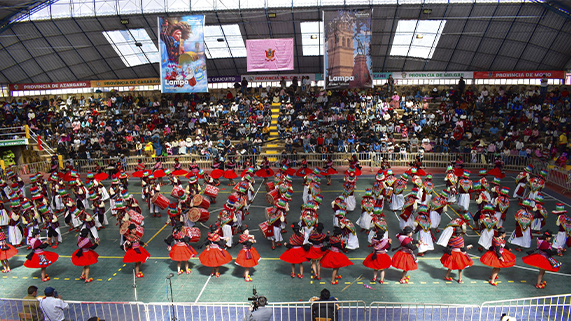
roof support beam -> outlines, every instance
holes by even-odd
[[[157,74],[160,74],[160,70],[157,70],[157,66],[156,64],[151,62],[146,53],[142,48],[143,47],[139,47],[139,50],[143,53],[149,64],[150,64]],[[156,29],[151,26],[146,17],[144,13],[145,12],[142,12],[142,16],[146,23],[148,27],[151,31],[154,36],[158,39],[158,35],[156,33]],[[132,38],[135,39],[130,31],[127,24],[125,27],[129,32],[130,33]],[[166,11],[165,10],[165,15],[168,16],[168,12]],[[165,8],[166,9],[166,5]]]
[[[94,44],[90,38],[85,32],[81,26],[74,17],[70,18],[73,20],[79,29],[90,43],[94,50],[98,53],[101,58],[102,61],[108,66],[110,71],[113,72],[114,75],[116,79],[120,79],[114,69],[110,66],[106,59],[101,53],[97,46]],[[97,74],[96,74],[98,78],[99,78]]]
[[[468,69],[466,70],[473,70],[472,67],[475,58],[478,54],[480,48],[484,38],[489,28],[491,23],[494,19],[496,12],[500,5],[500,3],[498,3],[495,8],[482,35],[478,44],[477,48],[473,52],[473,54],[469,64],[468,65]]]
[[[297,64],[297,70],[300,71],[301,65],[299,59],[299,55],[297,38],[296,27],[296,23],[294,13],[293,1],[292,0],[291,13],[293,29],[294,41],[295,52],[295,56]],[[295,68],[294,66],[294,70],[296,70]],[[301,34],[301,29],[300,32]]]
[[[215,62],[217,60],[215,59],[209,59],[206,61],[211,61],[215,68],[217,76],[218,75],[220,75],[220,73],[217,66]],[[205,54],[206,56],[206,51],[210,52],[209,51],[208,47],[206,43],[207,42],[204,42],[205,50]],[[159,76],[162,77],[162,76],[163,75]]]
[[[487,70],[493,70],[491,69],[505,43],[506,40],[515,23],[520,12],[523,6],[523,4],[521,4],[514,18],[499,47],[494,57]],[[539,20],[535,27],[527,42],[527,43],[519,58],[521,58],[521,55],[522,55],[534,34],[538,24],[539,24]],[[543,16],[545,10],[544,10],[541,16]],[[516,64],[517,66],[517,61]]]
[[[31,21],[32,25],[34,26],[37,31],[48,44],[51,48],[51,49],[69,70],[74,77],[77,79],[75,80],[80,80],[63,58],[61,56],[57,50],[53,48],[54,46],[49,42],[47,37],[43,34],[34,21]],[[70,41],[66,38],[68,37],[65,37],[69,45],[75,49],[69,42]],[[57,29],[61,32],[61,30]],[[62,35],[64,35],[63,32]]]
[[[459,44],[461,38],[464,33],[467,24],[469,20],[468,19],[465,21],[459,36],[449,60],[444,70],[447,72],[451,61],[455,54]],[[470,17],[473,11],[475,4],[475,2],[473,2],[469,13],[468,12],[468,17]],[[446,5],[446,10],[444,16],[443,14],[443,19],[445,19],[449,8],[449,2],[447,6]],[[427,65],[429,61],[430,60],[427,60],[424,67],[425,69]],[[433,42],[433,46],[434,48],[434,44]],[[435,40],[436,42],[436,37]]]
[[[54,82],[54,80],[46,71],[37,61],[35,56],[29,51],[25,44],[20,38],[15,31],[11,29],[11,26],[10,28],[14,33],[15,36],[19,42],[26,51],[32,58],[34,61],[38,66],[41,69],[42,73],[46,74],[46,75],[50,80],[50,82]],[[8,51],[7,52],[12,56]]]
[[[0,45],[5,52],[7,53],[14,62],[14,64],[18,66],[22,71],[22,72],[27,78],[24,79],[29,79],[32,84],[34,82],[30,76],[28,74],[13,56],[4,46],[0,41]],[[19,80],[12,80],[8,77],[5,76],[6,80],[10,82],[16,82],[21,80],[17,79]]]
[[[237,67],[237,65],[231,49],[228,43],[228,40],[222,27],[222,23],[218,14],[218,12],[219,11],[215,10],[215,14],[223,36],[229,51],[233,63],[235,68],[236,74],[236,75],[240,75],[240,73]]]
[[[569,21],[570,20],[565,20],[559,29],[559,30],[553,39],[550,45],[549,44],[549,49],[546,51],[545,52],[542,58],[538,63],[536,67],[538,69],[539,69],[546,57],[549,52],[551,52],[551,49],[555,43],[555,42],[558,37],[560,33],[561,29],[563,29],[565,26]]]
[[[530,43],[538,27],[540,22],[544,16],[546,12],[547,9],[544,8],[540,17],[535,25],[533,30],[530,35],[526,43],[524,48],[520,54],[516,63],[516,67]],[[548,51],[547,49],[546,53]],[[503,47],[503,42],[502,45]]]
[[[397,18],[398,10],[400,6],[397,5],[395,8],[395,11],[391,28],[391,31],[389,35],[389,40],[387,44],[387,48],[383,62],[382,69],[379,71],[383,72],[387,69],[385,69],[387,58],[390,54],[391,42],[391,36],[394,41],[394,36],[393,36],[395,29],[395,25],[397,22]]]

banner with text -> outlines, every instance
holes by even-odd
[[[470,79],[473,78],[473,72],[461,71],[455,71],[451,72],[443,71],[412,71],[410,72],[393,72],[392,75],[394,79],[454,79],[458,79],[462,77],[466,79]]]
[[[204,15],[191,15],[193,16],[171,17],[158,17],[159,49],[161,59],[160,66],[161,92],[166,93],[183,93],[208,92],[207,81],[206,60],[204,46]]]
[[[324,61],[325,87],[333,89],[336,88],[359,88],[372,87],[373,83],[372,62],[370,54],[372,13],[371,9],[364,10],[350,10],[324,11],[323,16],[325,27],[325,48]]]
[[[477,79],[538,79],[543,78],[544,74],[547,78],[554,79],[564,79],[565,75],[564,71],[492,71],[488,72],[474,72],[474,78]]]
[[[208,77],[208,83],[231,83],[240,82],[241,80],[240,76],[217,76],[215,77]]]
[[[91,87],[91,81],[80,81],[76,82],[68,82],[46,83],[35,83],[13,84],[9,84],[9,91],[26,91],[31,90],[29,91],[47,90],[66,89],[83,88],[87,88]]]
[[[282,39],[268,39],[246,40],[247,56],[247,71],[250,72],[269,71],[292,70],[294,69],[294,56],[293,49],[294,43],[293,38],[284,38]]]
[[[135,86],[149,86],[160,85],[160,78],[144,78],[142,79],[127,79],[105,80],[99,80],[91,81],[91,87],[113,87],[130,86],[128,87]]]
[[[316,80],[315,74],[311,73],[306,74],[283,74],[251,75],[241,75],[244,77],[250,82],[280,82],[283,76],[285,81],[292,81],[296,76],[300,86],[301,84],[302,77],[309,77],[310,82]]]

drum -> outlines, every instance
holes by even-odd
[[[202,196],[203,195],[195,195],[192,200],[192,202],[193,206],[197,207],[197,206],[202,208],[204,209],[208,209],[210,205],[211,202],[207,198]]]
[[[194,207],[188,211],[188,219],[192,222],[204,222],[208,220],[209,218],[209,214],[208,210],[198,207]]]
[[[269,220],[272,214],[274,213],[275,209],[274,207],[267,207],[264,212],[265,214],[266,219]]]
[[[233,195],[237,200],[237,201],[235,205],[235,209],[238,210],[242,209],[246,204],[245,199],[239,194],[234,192],[234,193],[230,194]]]
[[[131,221],[137,225],[141,225],[143,221],[144,217],[144,216],[133,210],[129,210],[127,214],[128,214]]]
[[[194,243],[199,241],[201,237],[201,232],[199,228],[193,227],[184,227],[185,233],[185,235],[189,237],[190,238],[190,242]]]
[[[165,210],[169,206],[170,202],[165,196],[159,193],[157,193],[152,197],[151,202],[152,203],[159,207],[161,210]]]
[[[172,190],[171,195],[173,197],[179,198],[183,196],[184,194],[184,189],[177,185],[178,186],[174,186]]]
[[[265,221],[259,224],[259,226],[260,230],[264,236],[264,237],[269,238],[274,236],[273,228],[274,227],[269,224],[269,221]]]
[[[207,184],[204,190],[204,195],[208,196],[211,200],[217,199],[216,198],[219,192],[219,188],[212,185],[209,185]]]
[[[266,185],[266,191],[269,192],[275,188],[274,182],[267,182]]]
[[[143,237],[144,233],[144,227],[143,227],[139,225],[136,228],[136,234],[139,238],[139,239]]]
[[[278,200],[279,196],[279,191],[278,189],[274,189],[266,194],[266,200],[270,205],[274,205],[277,200]]]
[[[121,235],[125,235],[128,231],[128,228],[131,223],[130,221],[127,221],[123,223],[122,224],[120,228],[120,233]]]

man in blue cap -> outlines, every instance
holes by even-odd
[[[40,307],[46,320],[55,321],[62,321],[65,319],[64,314],[64,310],[69,310],[69,305],[65,302],[63,300],[61,296],[57,294],[57,293],[53,287],[48,287],[43,291],[46,297],[40,301]]]

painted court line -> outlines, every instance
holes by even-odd
[[[212,277],[212,275],[210,275],[204,285],[202,289],[199,294],[194,303],[197,303],[199,300],[207,285]]]

